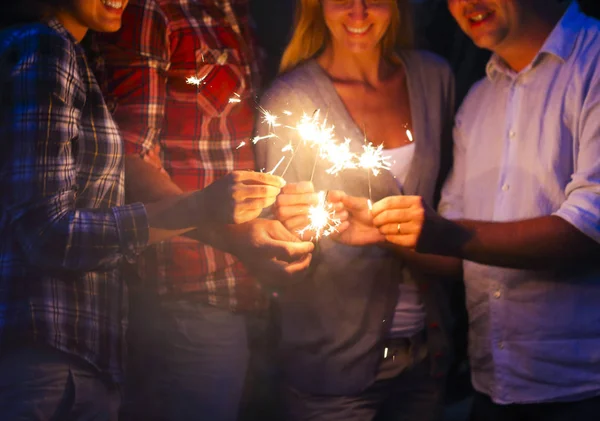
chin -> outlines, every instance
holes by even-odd
[[[92,29],[96,32],[104,32],[108,33],[112,32],[116,32],[121,29],[122,24],[120,22],[116,23],[112,23],[108,24],[98,25],[96,27],[90,28]]]

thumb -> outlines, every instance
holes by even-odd
[[[358,212],[364,210],[368,208],[368,201],[366,198],[350,196],[345,196],[340,199],[344,205],[349,211],[353,211]]]

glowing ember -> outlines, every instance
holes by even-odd
[[[371,170],[374,176],[378,175],[382,169],[387,170],[391,169],[390,156],[383,156],[383,144],[375,147],[370,143],[363,146],[364,151],[362,155],[360,155],[358,164],[360,168]]]
[[[205,78],[206,77],[198,78],[195,76],[191,76],[187,78],[186,79],[186,83],[192,85],[200,86],[200,85],[203,81]]]
[[[261,136],[255,136],[252,140],[253,144],[255,144],[261,140],[272,138],[276,137],[276,135],[272,133],[267,135]]]
[[[326,192],[323,191],[318,193],[319,200],[317,205],[310,207],[308,212],[309,224],[304,229],[297,231],[302,237],[306,231],[314,231],[315,234],[313,238],[317,240],[322,237],[325,237],[337,231],[337,227],[341,224],[341,220],[335,217],[335,212],[332,204],[326,202]]]

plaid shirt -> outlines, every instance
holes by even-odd
[[[250,145],[255,113],[252,77],[254,60],[250,40],[248,0],[131,0],[124,13],[122,30],[114,34],[101,34],[97,42],[103,62],[98,68],[106,82],[106,99],[115,104],[114,117],[121,130],[127,154],[135,154],[148,159],[159,148],[160,165],[175,184],[185,191],[203,189],[215,180],[236,169],[253,169],[255,165],[252,146],[238,147],[243,141]],[[233,256],[185,237],[176,238],[149,248],[138,261],[138,271],[143,281],[170,297],[194,292],[209,304],[233,310],[256,308],[261,302],[257,284]],[[199,86],[187,84],[185,80],[192,75],[203,81]]]
[[[122,380],[125,330],[127,319],[127,288],[121,281],[119,262],[124,258],[133,259],[148,242],[148,224],[145,209],[139,204],[124,206],[122,145],[118,132],[84,56],[83,50],[57,21],[17,26],[0,32],[0,239],[0,350],[23,343],[41,342],[85,359],[114,381]]]

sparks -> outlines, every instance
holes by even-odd
[[[205,78],[206,77],[199,78],[195,76],[191,76],[186,79],[186,83],[192,85],[200,86],[200,85],[203,81]]]
[[[242,147],[246,145],[246,142],[244,141],[242,141],[236,149],[240,149]]]
[[[359,167],[364,169],[371,170],[374,176],[377,176],[380,172],[380,170],[388,170],[391,168],[390,157],[388,156],[383,156],[383,144],[376,147],[372,146],[374,145],[370,143],[363,146],[364,153],[360,155],[358,163]]]
[[[233,95],[230,99],[229,97],[229,103],[239,103],[241,102],[241,98],[239,94],[234,92],[234,97]]]
[[[314,239],[318,240],[319,238],[328,236],[337,231],[337,227],[341,224],[341,220],[335,217],[335,212],[332,204],[326,202],[326,192],[322,191],[318,193],[318,201],[317,205],[310,207],[308,211],[309,225],[297,232],[302,236],[303,236],[306,231],[315,231]]]
[[[411,131],[407,129],[406,132],[407,137],[410,142],[413,142],[413,137]]]
[[[262,136],[255,136],[252,140],[253,144],[255,144],[261,140],[272,138],[276,137],[277,136],[273,133],[270,133],[270,134]]]
[[[355,154],[350,151],[350,145],[351,139],[345,138],[344,143],[327,145],[327,147],[323,149],[322,157],[330,162],[332,166],[326,170],[327,173],[335,175],[346,169],[356,168],[357,164],[356,165],[357,158]]]
[[[287,110],[283,110],[282,113],[288,116],[291,116],[292,114],[293,113]]]
[[[269,127],[272,131],[272,128],[280,126],[280,124],[276,122],[278,117],[276,115],[272,114],[268,111],[264,110],[262,110],[263,116],[263,122],[266,122],[269,126]]]

